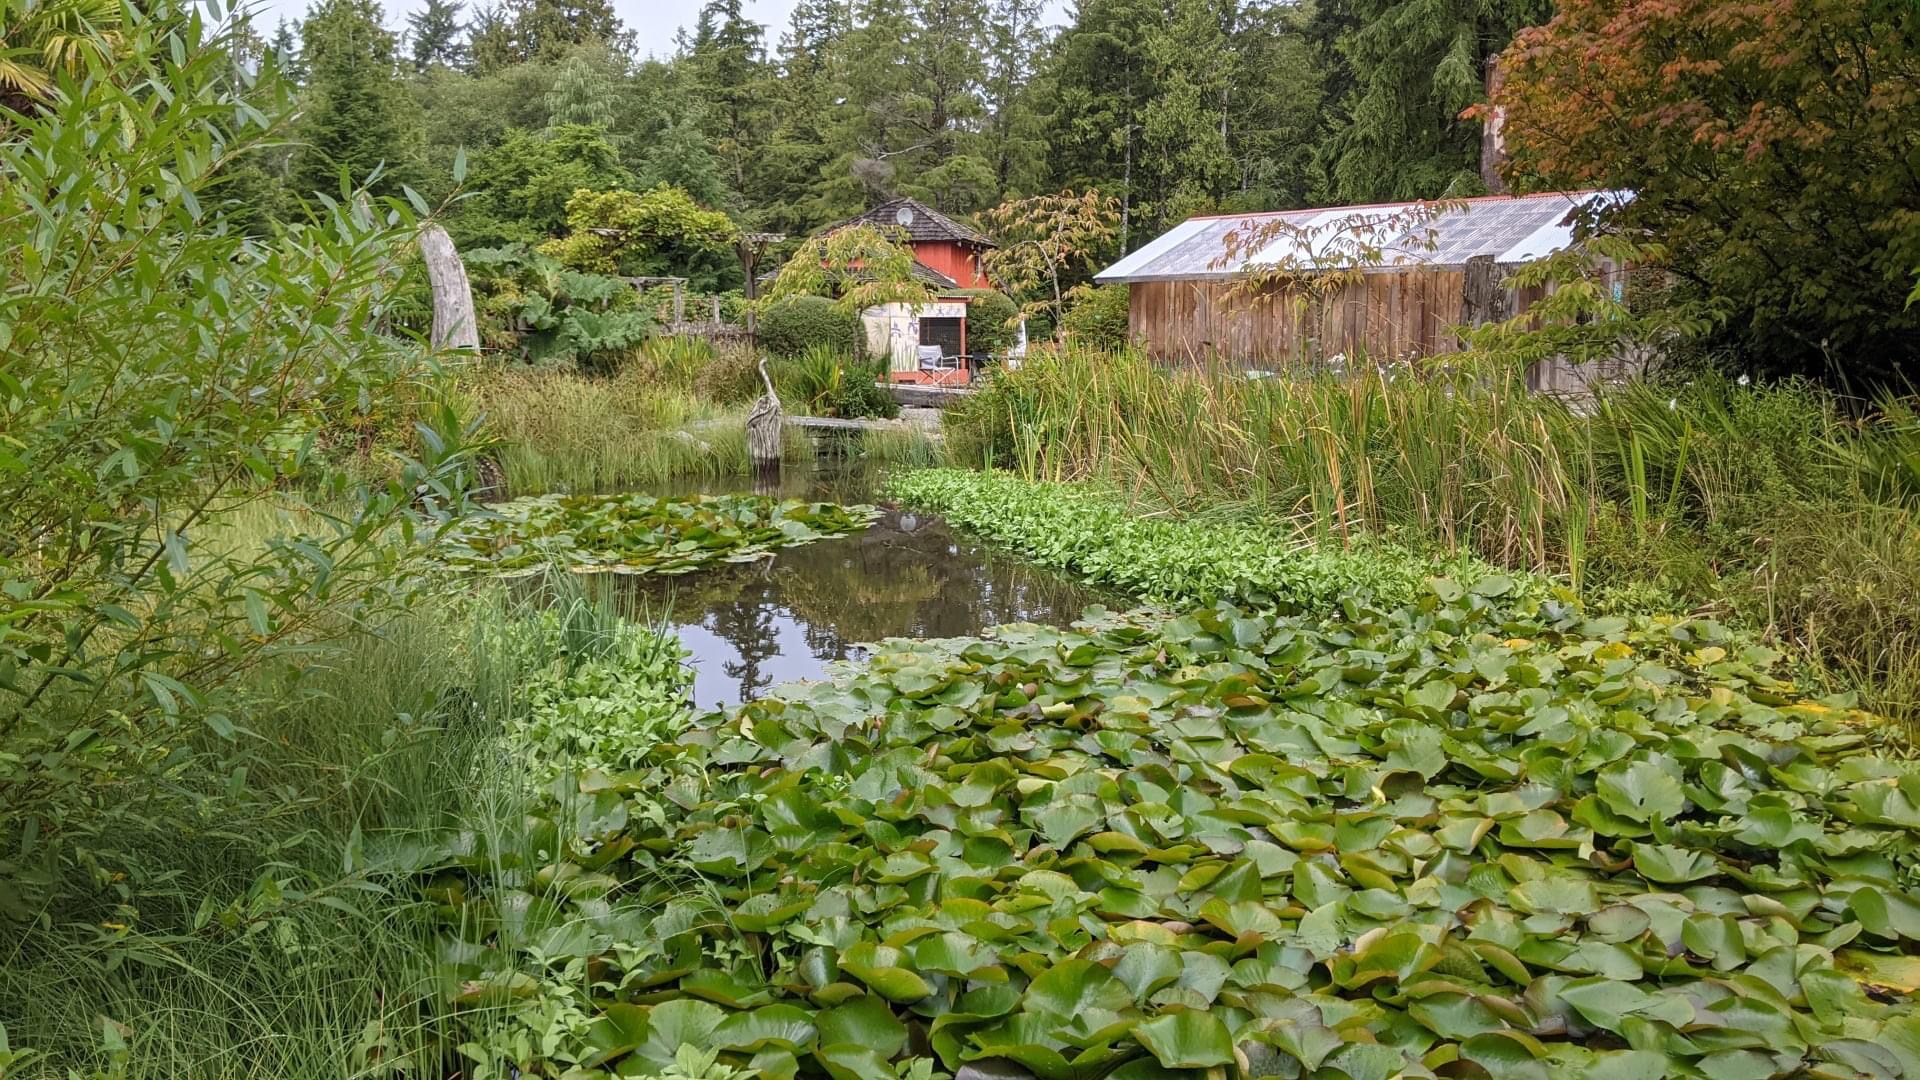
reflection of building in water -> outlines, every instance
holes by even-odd
[[[1029,621],[1066,626],[1087,606],[1109,599],[1066,579],[994,553],[953,533],[938,517],[890,511],[864,532],[780,552],[773,562],[724,567],[671,580],[629,579],[644,610],[672,612],[668,619],[692,654],[696,672],[695,702],[702,707],[734,703],[762,694],[781,682],[822,677],[828,662],[857,657],[859,644],[891,637],[969,636],[996,624]]]

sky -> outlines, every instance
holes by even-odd
[[[613,0],[614,9],[626,26],[636,33],[639,54],[665,56],[674,52],[676,31],[682,27],[692,28],[703,0]],[[745,0],[742,6],[746,16],[768,27],[769,46],[776,44],[795,6],[794,0]],[[281,18],[295,20],[303,16],[311,0],[259,0],[260,14],[256,23],[270,28]],[[398,30],[404,27],[404,14],[424,7],[424,0],[381,0],[386,11],[388,27]],[[1053,0],[1048,4],[1050,21],[1060,22],[1066,5],[1064,0]],[[468,0],[468,11],[474,6],[474,0]]]

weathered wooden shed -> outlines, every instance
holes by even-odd
[[[1528,310],[1545,291],[1512,287],[1505,279],[1513,268],[1573,245],[1580,212],[1613,193],[1581,192],[1522,196],[1494,196],[1443,203],[1400,203],[1267,213],[1203,216],[1188,220],[1101,272],[1095,280],[1130,288],[1130,333],[1153,356],[1167,363],[1229,362],[1267,369],[1343,356],[1383,363],[1446,354],[1462,347],[1454,328],[1510,318]],[[1546,369],[1534,376],[1541,389],[1556,389],[1561,373]]]

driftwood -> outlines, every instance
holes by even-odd
[[[468,277],[455,245],[443,228],[434,223],[423,230],[418,240],[431,286],[433,310],[430,342],[434,350],[456,350],[477,352],[479,348],[475,310]]]
[[[762,357],[757,366],[767,392],[756,401],[746,420],[746,430],[750,456],[761,479],[777,478],[780,469],[783,416],[781,405],[766,366],[766,359]]]

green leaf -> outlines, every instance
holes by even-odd
[[[1638,760],[1601,770],[1596,782],[1596,791],[1612,812],[1637,821],[1661,821],[1677,815],[1685,805],[1685,795],[1680,783],[1666,768],[1652,760]]]
[[[1706,853],[1670,846],[1639,843],[1632,846],[1634,868],[1649,880],[1666,884],[1683,884],[1715,875],[1719,869],[1719,861]]]
[[[839,963],[842,970],[854,975],[876,992],[894,1001],[910,1002],[919,1000],[932,994],[932,988],[923,978],[908,967],[908,957],[901,950],[867,941],[862,941],[841,953]]]
[[[1191,1069],[1228,1065],[1233,1062],[1233,1047],[1231,1037],[1224,1024],[1210,1013],[1183,1010],[1164,1014],[1134,1027],[1134,1037],[1166,1068]]]
[[[1133,1005],[1133,995],[1125,984],[1103,965],[1084,959],[1072,958],[1057,963],[1032,981],[1025,996],[1023,1007],[1031,1012],[1067,1019],[1091,1010],[1120,1011]]]
[[[777,1004],[728,1015],[711,1032],[711,1045],[717,1048],[744,1051],[758,1051],[770,1046],[796,1053],[806,1050],[814,1041],[816,1030],[810,1012],[793,1006]]]

